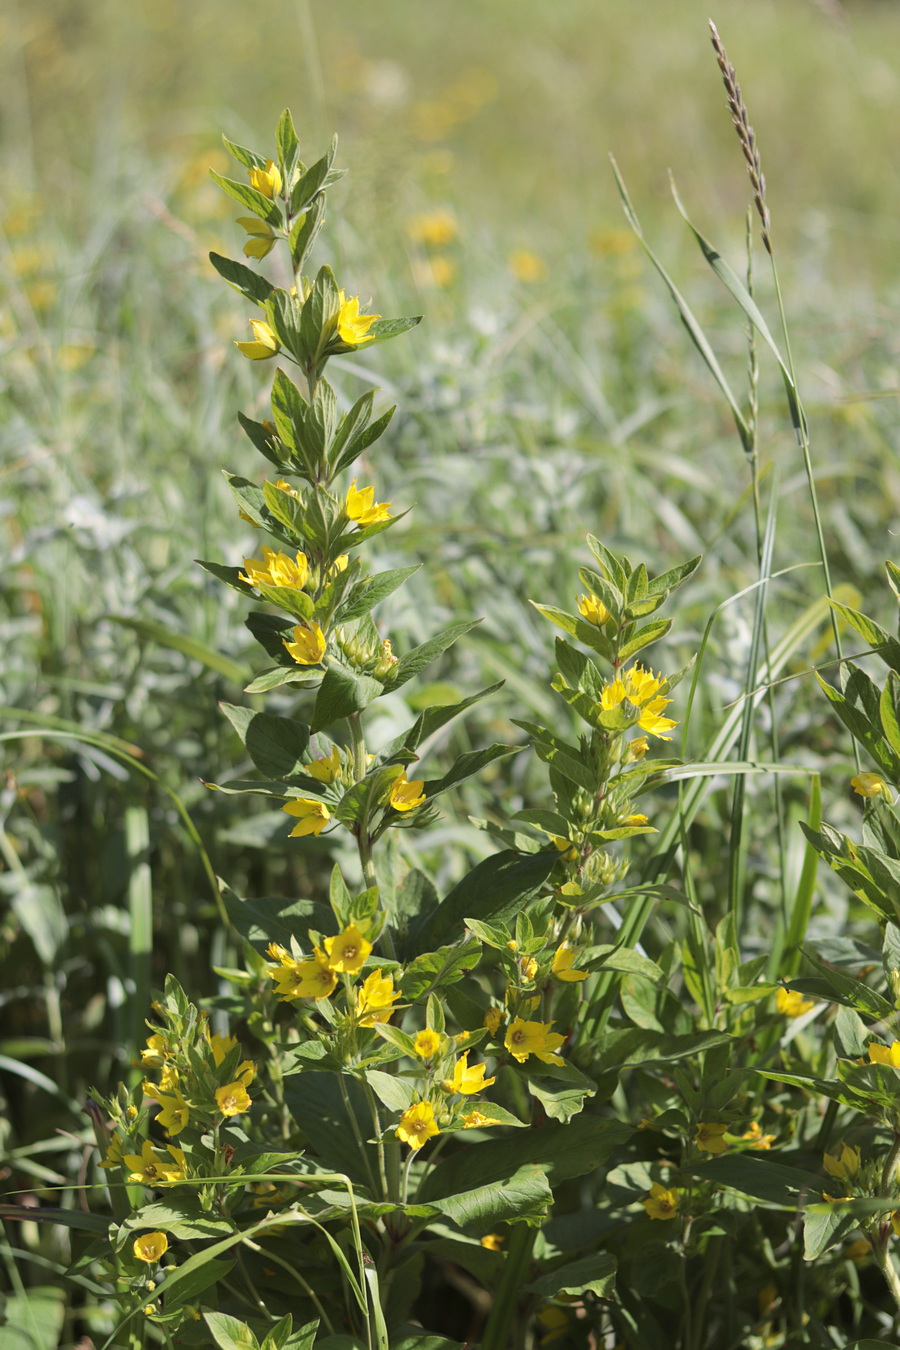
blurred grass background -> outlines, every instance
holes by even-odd
[[[670,201],[669,166],[696,221],[741,269],[748,184],[708,40],[706,0],[490,1],[276,0],[252,10],[231,0],[9,0],[0,15],[3,305],[0,315],[0,622],[5,776],[0,787],[0,1010],[1,1145],[13,1190],[35,1204],[60,1200],[85,1157],[84,1089],[132,1076],[150,989],[171,968],[196,996],[218,989],[209,965],[241,960],[219,921],[204,861],[166,788],[191,812],[213,865],[240,894],[304,894],[332,862],[328,841],[288,845],[281,815],[202,787],[241,773],[241,749],[215,705],[236,700],[259,659],[243,624],[244,603],[199,572],[192,559],[238,562],[258,541],[238,531],[220,468],[257,475],[260,462],[237,428],[236,412],[262,409],[272,370],[240,361],[230,343],[246,334],[246,306],[211,272],[208,249],[238,255],[244,237],[207,169],[229,170],[219,133],[264,150],[282,106],[291,106],[310,161],[337,130],[349,176],[335,190],[317,261],[334,258],[341,283],[385,314],[424,312],[425,323],[403,340],[330,367],[343,400],[376,383],[401,409],[371,468],[380,497],[417,508],[376,550],[379,567],[420,559],[423,571],[384,608],[382,623],[400,651],[461,614],[484,614],[486,623],[434,670],[433,698],[507,678],[507,688],[433,750],[434,757],[518,734],[510,717],[563,718],[548,689],[553,636],[526,600],[571,606],[587,529],[658,571],[701,551],[705,566],[678,603],[676,633],[654,662],[672,668],[695,650],[710,613],[755,579],[756,549],[746,467],[726,411],[623,221],[606,155],[614,151],[646,229],[695,307],[737,388],[743,388],[747,348],[738,315],[705,268]],[[740,78],[760,144],[836,581],[890,622],[881,569],[900,526],[896,127],[900,121],[900,9],[888,0],[720,0],[713,13]],[[822,590],[801,467],[774,370],[762,360],[761,460],[778,465],[781,507],[769,620],[776,639]],[[445,886],[488,846],[466,818],[546,803],[543,773],[524,754],[461,794],[418,860]],[[830,652],[815,634],[778,696],[784,758],[826,774],[827,819],[855,818],[844,788],[852,760],[802,670]],[[743,680],[753,601],[729,604],[716,624],[687,752],[700,758]],[[68,1252],[66,1232],[25,1225],[4,1248],[14,1309],[19,1267],[48,1288],[49,1347],[103,1321],[55,1292]],[[749,943],[764,944],[777,900],[769,785],[749,785],[748,887],[755,920]],[[730,798],[713,791],[691,840],[695,885],[713,924],[722,905],[721,850]],[[814,921],[827,932],[856,919],[842,894],[822,877]],[[407,724],[423,692],[380,702],[376,739]],[[805,815],[804,779],[784,789],[789,817]],[[770,281],[757,259],[758,298],[773,321]]]

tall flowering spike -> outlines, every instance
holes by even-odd
[[[355,924],[351,924],[335,937],[325,937],[324,944],[328,966],[332,971],[354,975],[359,972],[372,950],[372,944],[365,939]]]
[[[337,322],[338,336],[345,345],[356,346],[374,340],[374,335],[369,333],[369,328],[382,316],[378,314],[360,315],[358,297],[346,298],[343,290],[339,290],[340,307]]]
[[[255,167],[248,169],[248,175],[251,185],[265,197],[272,199],[282,190],[282,176],[279,169],[270,158],[266,160],[265,168]]]
[[[395,1132],[397,1138],[402,1142],[408,1144],[413,1151],[420,1149],[428,1139],[440,1133],[431,1104],[426,1101],[420,1101],[407,1108],[402,1114]]]
[[[300,665],[312,666],[320,664],[327,648],[327,639],[318,623],[314,622],[307,627],[299,625],[294,627],[292,643],[283,639],[283,644],[291,657]]]
[[[254,334],[254,341],[235,343],[239,351],[250,360],[263,360],[275,356],[280,349],[280,343],[274,331],[265,320],[250,320],[250,325]]]
[[[404,772],[391,785],[389,796],[389,802],[392,807],[399,812],[407,812],[421,805],[426,799],[426,795],[423,790],[424,786],[424,780],[416,780],[408,781]]]
[[[374,503],[374,485],[360,489],[356,487],[357,479],[353,478],[346,495],[344,509],[348,518],[363,527],[391,519],[389,508],[391,503]]]
[[[328,824],[331,818],[331,813],[328,807],[324,803],[311,799],[299,798],[284,805],[282,809],[285,813],[298,818],[298,822],[292,830],[289,837],[301,837],[309,835],[318,836]]]

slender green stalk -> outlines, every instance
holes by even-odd
[[[537,1230],[521,1222],[512,1229],[506,1260],[500,1280],[495,1291],[491,1308],[481,1340],[481,1350],[508,1350],[522,1293],[522,1288],[527,1282],[527,1274],[532,1258]]]

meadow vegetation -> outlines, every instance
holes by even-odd
[[[512,5],[430,7],[410,26],[407,4],[275,3],[255,30],[232,5],[39,3],[5,15],[2,318],[3,736],[2,1118],[5,1327],[13,1347],[173,1345],[383,1347],[876,1347],[898,1334],[900,881],[897,574],[891,567],[899,509],[894,175],[886,172],[900,97],[896,10],[885,3],[720,5],[717,15],[759,136],[777,275],[771,268],[700,5]],[[341,178],[305,178],[339,127]],[[279,200],[311,237],[269,240]],[[669,165],[689,219],[724,255],[699,247],[665,180]],[[324,381],[357,427],[340,442]],[[379,317],[425,315],[409,332]]]

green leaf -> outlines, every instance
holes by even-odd
[[[281,228],[283,224],[281,212],[276,202],[268,198],[251,186],[223,177],[210,168],[210,176],[227,194],[258,217],[265,220],[274,227]],[[265,163],[264,159],[258,167],[263,167]]]
[[[289,246],[294,269],[298,272],[302,269],[314,245],[325,219],[325,195],[318,195],[305,212],[296,221],[292,227],[289,239]]]
[[[672,626],[672,620],[667,619],[655,621],[638,630],[637,634],[622,646],[619,653],[619,660],[624,661],[667,634]]]
[[[285,1091],[285,1102],[308,1143],[325,1165],[349,1176],[355,1184],[368,1185],[377,1174],[377,1157],[374,1145],[366,1143],[360,1151],[354,1131],[354,1123],[349,1116],[336,1075],[329,1072],[310,1070],[291,1080]],[[354,1078],[344,1075],[343,1082],[355,1121],[371,1120],[369,1104],[362,1085]]]
[[[536,1165],[525,1165],[506,1178],[501,1186],[493,1184],[466,1190],[451,1196],[432,1200],[433,1206],[462,1228],[471,1226],[477,1231],[489,1232],[498,1222],[512,1222],[523,1221],[532,1226],[540,1226],[546,1217],[553,1202],[553,1196],[545,1173]]]
[[[258,1350],[258,1342],[254,1333],[246,1324],[231,1316],[217,1312],[204,1312],[204,1318],[215,1341],[220,1350]]]
[[[858,1220],[841,1206],[835,1205],[827,1211],[806,1212],[803,1222],[804,1236],[804,1258],[809,1261],[816,1260],[826,1251],[839,1243],[843,1243],[858,1226]],[[870,1343],[861,1341],[861,1345]]]
[[[321,731],[355,712],[361,711],[383,692],[383,685],[371,676],[358,675],[347,667],[332,663],[327,668],[317,696],[310,726],[311,734]]]
[[[335,136],[327,153],[300,176],[291,191],[290,208],[292,216],[304,211],[321,191],[333,162],[337,148],[337,136]]]
[[[243,146],[230,140],[222,134],[222,141],[229,153],[240,163],[247,168],[265,168],[266,158]]]
[[[495,744],[480,750],[466,753],[458,757],[449,771],[440,780],[425,780],[424,790],[428,799],[434,798],[481,772],[487,765],[498,760],[520,752],[524,747]]]
[[[302,169],[299,159],[299,143],[294,126],[291,113],[288,109],[284,109],[279,120],[276,132],[276,143],[278,150],[279,162],[284,186],[289,189],[295,172],[298,168]]]
[[[412,650],[399,659],[398,665],[394,669],[391,688],[397,689],[422,671],[458,640],[458,638],[482,621],[477,619],[459,621]]]
[[[414,1001],[419,1000],[429,992],[458,982],[466,972],[477,964],[481,950],[480,943],[474,940],[439,947],[434,951],[427,951],[416,957],[407,966],[402,978],[401,985],[404,998]]]
[[[571,1296],[591,1293],[598,1297],[611,1297],[615,1280],[616,1268],[615,1258],[609,1252],[598,1252],[591,1255],[557,1268],[524,1286],[525,1290],[549,1299],[560,1295]]]
[[[184,634],[174,632],[164,625],[155,621],[116,615],[105,615],[106,620],[130,629],[148,641],[180,652],[189,659],[198,662],[235,683],[240,684],[245,677],[244,668],[197,639]]]
[[[751,1152],[737,1154],[725,1154],[703,1161],[684,1164],[681,1171],[719,1186],[724,1186],[770,1204],[793,1210],[797,1207],[797,1197],[810,1191],[818,1198],[822,1190],[823,1178],[802,1168],[789,1165],[772,1157],[762,1158]]]
[[[255,591],[252,585],[241,579],[241,568],[228,566],[199,559],[194,560],[202,568],[218,579],[239,592],[252,598],[256,598]]]
[[[395,591],[420,569],[421,563],[412,566],[370,575],[353,588],[334,614],[334,623],[345,623],[357,619],[370,612],[372,608]]]
[[[434,911],[424,917],[411,931],[407,941],[407,956],[416,955],[460,935],[468,916],[487,921],[503,922],[510,918],[538,893],[558,860],[558,853],[555,849],[528,856],[507,850],[483,860],[454,887]]]
[[[237,291],[253,302],[261,306],[265,304],[274,289],[273,284],[263,276],[241,263],[227,258],[214,252],[209,252],[209,260],[220,275]]]
[[[527,1075],[528,1092],[540,1101],[548,1117],[566,1123],[581,1112],[586,1098],[596,1095],[596,1084],[571,1064],[557,1065],[547,1064],[538,1066],[538,1061],[534,1061],[534,1068],[529,1068]]]
[[[59,1344],[66,1313],[66,1295],[64,1289],[49,1285],[37,1285],[16,1293],[7,1294],[4,1301],[2,1337],[5,1350],[55,1350]]]
[[[158,1202],[144,1206],[130,1215],[120,1227],[116,1249],[121,1250],[129,1239],[141,1231],[150,1230],[164,1232],[179,1240],[199,1240],[231,1234],[235,1231],[235,1226],[230,1220],[219,1218],[201,1208],[199,1201],[192,1198],[178,1201]]]
[[[423,315],[392,319],[377,319],[369,329],[367,335],[374,339],[361,347],[354,347],[349,350],[362,350],[393,338],[417,326],[422,321]]]
[[[502,688],[504,682],[500,681],[461,701],[425,708],[409,730],[398,737],[382,750],[381,755],[383,759],[388,760],[403,749],[414,751],[424,741],[462,712]]]
[[[308,930],[312,928],[329,936],[338,932],[334,915],[329,907],[307,899],[293,899],[286,897],[265,897],[243,900],[228,888],[224,888],[223,896],[227,913],[236,930],[258,951],[264,954],[269,942],[276,942],[290,950],[292,936],[308,947]]]
[[[304,760],[309,748],[309,728],[297,721],[225,703],[220,703],[221,710],[233,725],[259,772],[272,779],[285,779],[293,775],[304,773]]]
[[[236,1264],[230,1260],[220,1260],[212,1258],[185,1275],[175,1288],[166,1294],[166,1311],[171,1312],[196,1300],[199,1295],[226,1278]]]
[[[396,1075],[377,1070],[371,1069],[366,1071],[365,1078],[381,1102],[391,1111],[401,1113],[411,1106],[419,1095],[411,1084]]]

